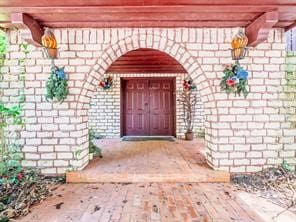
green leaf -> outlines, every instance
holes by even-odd
[[[4,162],[0,162],[0,175],[6,175],[7,173],[7,167],[5,163]]]
[[[284,160],[282,166],[286,171],[292,171],[292,167],[288,164],[286,160]]]
[[[7,166],[10,167],[16,167],[20,166],[20,163],[17,161],[13,159],[11,161],[10,159],[7,163]]]

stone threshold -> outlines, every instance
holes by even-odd
[[[82,171],[76,171],[70,172],[66,174],[66,179],[67,183],[104,183],[108,182],[113,183],[140,183],[144,182],[165,183],[173,183],[177,182],[190,183],[226,183],[230,182],[230,175],[228,172],[220,171],[216,171],[212,170],[210,173],[190,174],[118,174],[114,173],[106,174],[86,174]]]

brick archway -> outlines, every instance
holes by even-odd
[[[114,62],[121,56],[132,50],[135,50],[141,48],[146,48],[158,50],[171,56],[182,65],[189,75],[193,80],[201,94],[202,102],[205,104],[213,100],[213,91],[210,83],[206,76],[202,70],[196,58],[190,54],[182,44],[174,42],[174,41],[162,36],[154,35],[139,34],[127,37],[121,40],[105,49],[90,72],[85,77],[84,82],[79,95],[77,102],[77,109],[78,113],[83,108],[85,104],[89,104],[91,96],[98,84],[100,79],[105,73],[109,66]]]
[[[202,70],[199,63],[195,57],[191,55],[183,45],[165,37],[158,35],[145,34],[139,33],[141,34],[132,35],[120,40],[114,44],[106,48],[100,56],[90,72],[86,75],[77,100],[76,109],[76,115],[82,118],[85,126],[87,126],[88,118],[88,112],[90,100],[98,85],[101,78],[105,73],[109,66],[121,56],[133,50],[141,48],[145,48],[158,50],[169,55],[181,64],[195,83],[199,92],[204,106],[205,114],[205,122],[206,140],[208,151],[207,159],[210,166],[215,166],[212,159],[211,150],[212,138],[211,134],[210,123],[213,118],[210,117],[218,113],[213,110],[217,106],[213,103],[214,97],[213,90],[211,85],[205,74]],[[86,141],[81,141],[82,145],[88,142]],[[84,167],[87,163],[83,163]]]

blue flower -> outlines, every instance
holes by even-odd
[[[247,71],[243,69],[239,69],[236,75],[237,77],[238,78],[244,80],[246,80],[248,77],[248,72]]]
[[[57,76],[61,79],[65,79],[66,78],[64,70],[64,68],[58,68],[56,72]]]

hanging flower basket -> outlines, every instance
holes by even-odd
[[[55,66],[53,67],[52,68],[51,73],[46,83],[46,100],[53,100],[54,98],[58,101],[62,103],[66,98],[69,93],[67,78],[63,67],[60,68],[56,66]]]
[[[238,61],[234,64],[226,65],[224,71],[223,70],[224,75],[222,78],[220,85],[221,89],[221,91],[224,91],[228,94],[233,93],[237,95],[241,96],[241,94],[246,98],[249,92],[247,88],[248,88],[248,72],[240,66],[240,65]]]
[[[109,76],[104,78],[100,81],[99,85],[102,89],[106,90],[111,88],[113,84],[113,80],[112,76]]]
[[[197,88],[195,84],[194,84],[192,79],[191,77],[187,77],[187,78],[183,80],[183,87],[185,91],[189,91],[196,90]]]

